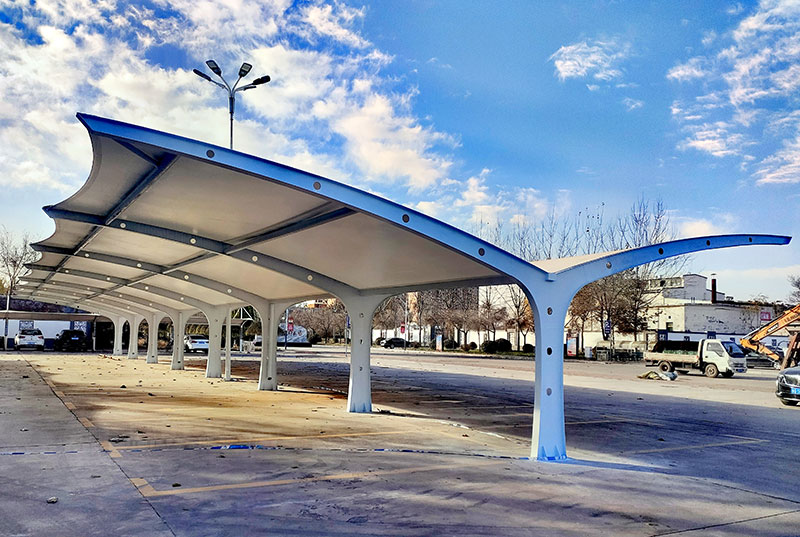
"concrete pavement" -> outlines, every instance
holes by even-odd
[[[0,535],[17,536],[68,535],[169,536],[173,534],[146,499],[140,495],[124,473],[103,450],[96,440],[22,355],[0,355],[0,482]],[[57,503],[46,503],[52,497],[58,498]]]
[[[503,363],[464,364],[440,362],[431,366],[385,362],[373,367],[375,414],[353,415],[343,411],[348,368],[340,356],[286,354],[279,359],[280,392],[255,392],[257,361],[234,362],[235,383],[203,378],[203,360],[189,361],[187,371],[171,371],[165,356],[158,365],[86,355],[34,354],[1,355],[4,391],[17,390],[1,430],[35,423],[38,437],[2,433],[3,445],[27,455],[0,455],[0,477],[24,465],[2,488],[0,535],[59,535],[157,534],[171,530],[176,535],[546,535],[796,535],[800,526],[800,497],[792,479],[798,410],[667,396],[653,383],[641,381],[639,391],[614,391],[614,384],[627,379],[635,368],[609,370],[604,386],[567,388],[567,431],[571,460],[561,465],[524,460],[529,446],[532,382],[502,372]],[[82,462],[51,473],[34,471],[52,456],[78,456]],[[56,455],[33,454],[40,444],[59,444],[79,453]],[[83,523],[74,534],[59,521],[99,518],[100,524]],[[29,373],[26,358],[55,386],[55,393]],[[684,380],[681,390],[701,389],[706,380],[701,377]],[[31,493],[24,505],[5,501]],[[58,504],[45,504],[46,495],[61,495]],[[109,450],[104,454],[95,437]]]

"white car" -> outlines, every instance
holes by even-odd
[[[40,351],[44,350],[44,338],[40,329],[23,329],[14,337],[14,344],[16,349],[29,348],[34,348]]]
[[[185,352],[199,352],[208,353],[209,345],[208,337],[201,335],[193,334],[184,336],[184,348]]]

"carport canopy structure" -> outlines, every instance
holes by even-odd
[[[104,118],[80,114],[78,118],[88,129],[94,152],[93,168],[85,185],[73,196],[43,210],[55,220],[55,234],[34,246],[43,256],[31,266],[23,296],[65,303],[135,322],[169,315],[176,324],[176,341],[181,341],[184,320],[199,309],[208,317],[211,338],[207,376],[220,376],[220,329],[230,309],[249,303],[258,310],[265,330],[259,389],[277,389],[275,346],[278,314],[284,306],[312,298],[335,296],[344,302],[351,319],[352,337],[348,407],[351,412],[371,412],[370,353],[372,317],[380,303],[391,295],[424,289],[518,283],[525,292],[533,308],[537,340],[532,457],[548,461],[566,458],[563,389],[563,350],[564,322],[571,299],[580,288],[597,279],[647,262],[700,250],[743,245],[787,244],[790,237],[767,235],[727,235],[680,240],[636,249],[530,263],[467,233],[401,205],[326,178],[232,150]],[[182,367],[181,345],[175,345],[172,367]]]

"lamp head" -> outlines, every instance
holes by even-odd
[[[209,76],[205,73],[197,69],[193,69],[193,73],[202,78],[209,81],[212,81],[211,77]]]
[[[250,84],[253,85],[260,85],[266,83],[267,83],[271,80],[270,76],[266,75],[253,80]]]
[[[249,73],[252,68],[251,64],[244,62],[241,66],[238,75],[240,78],[245,76]]]
[[[222,70],[214,60],[207,60],[206,63],[209,68],[213,72],[217,75],[220,76],[222,75]]]

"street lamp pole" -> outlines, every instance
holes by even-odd
[[[233,149],[233,133],[235,106],[235,93],[255,88],[259,85],[267,83],[272,79],[267,75],[255,79],[249,83],[239,87],[242,78],[246,76],[252,68],[252,65],[248,63],[242,63],[238,73],[238,78],[232,86],[226,81],[222,74],[222,70],[214,60],[207,60],[206,64],[209,68],[223,83],[218,82],[205,73],[197,69],[192,70],[198,76],[216,85],[224,90],[228,93],[229,105],[230,129],[230,148]]]

